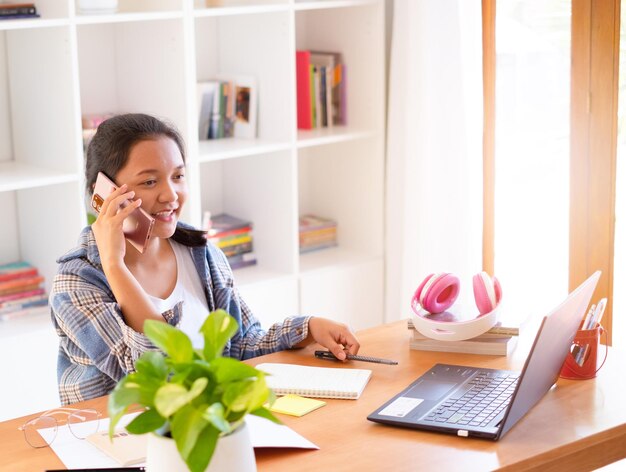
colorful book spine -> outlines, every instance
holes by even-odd
[[[297,125],[298,129],[308,130],[312,128],[311,113],[311,89],[309,68],[310,56],[310,51],[298,50],[296,53],[296,76],[297,98]]]
[[[31,296],[34,296],[46,293],[43,288],[38,288],[32,290],[21,292],[15,293],[13,294],[0,296],[0,303],[4,303],[9,301],[18,300],[22,298],[27,298]]]
[[[244,235],[241,235],[233,237],[228,238],[225,240],[219,240],[216,245],[220,248],[225,248],[227,247],[245,243],[252,242],[252,237],[249,233]]]

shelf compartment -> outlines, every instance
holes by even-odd
[[[21,260],[27,261],[38,268],[40,273],[45,277],[46,289],[50,290],[50,285],[57,269],[56,259],[76,245],[79,234],[85,223],[85,213],[82,197],[83,193],[79,182],[70,182],[36,187],[0,193],[0,211],[12,224],[4,225],[0,231],[0,264]]]
[[[293,21],[288,11],[256,13],[216,17],[200,17],[195,19],[195,34],[196,82],[204,82],[216,79],[225,80],[229,78],[246,77],[253,78],[256,84],[257,107],[256,112],[256,138],[265,141],[291,142],[293,138],[293,119],[295,87],[293,81],[295,70],[290,46],[293,35]]]
[[[295,195],[293,159],[290,150],[272,153],[204,163],[200,165],[201,197],[201,207],[203,211],[210,211],[212,215],[227,213],[239,218],[250,220],[253,226],[253,248],[257,261],[257,268],[236,270],[241,274],[254,274],[262,270],[280,273],[295,273],[297,252]]]
[[[80,85],[81,111],[83,115],[115,113],[148,113],[168,120],[176,124],[183,136],[187,135],[185,127],[187,113],[185,76],[180,72],[185,69],[185,51],[183,21],[175,19],[148,22],[88,24],[78,26],[77,31]]]
[[[322,147],[317,146],[298,149],[298,215],[310,214],[332,219],[337,222],[337,241],[339,248],[349,251],[379,256],[383,253],[383,236],[384,220],[383,215],[384,183],[380,176],[384,174],[384,162],[379,157],[383,151],[383,141],[380,135],[371,138],[330,144]]]
[[[76,101],[75,89],[76,85],[74,57],[71,47],[71,32],[68,26],[46,28],[20,29],[0,32],[0,162],[12,161],[17,164],[58,171],[62,173],[74,173],[80,167],[77,158],[80,150],[80,139],[75,119]]]
[[[310,5],[310,9],[298,9],[295,14],[296,40],[296,50],[337,52],[342,54],[342,61],[345,67],[347,124],[353,129],[364,130],[383,130],[385,116],[384,99],[385,78],[384,47],[384,15],[382,2],[330,2],[315,2],[295,5],[300,6]],[[340,14],[336,8],[328,8],[334,6],[350,7],[348,14]]]

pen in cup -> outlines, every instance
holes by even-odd
[[[599,326],[606,307],[607,300],[606,298],[602,298],[597,305],[594,305],[585,319],[583,326],[583,330],[591,330],[595,329]],[[574,355],[574,358],[577,364],[582,367],[586,360],[589,350],[589,344],[578,348]]]

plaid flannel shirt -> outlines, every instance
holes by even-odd
[[[62,404],[73,403],[108,394],[122,377],[134,370],[134,363],[144,351],[157,349],[146,337],[127,326],[102,269],[99,253],[91,227],[85,227],[80,236],[78,246],[58,259],[59,267],[53,282],[50,295],[51,317],[59,338],[59,347],[57,369],[59,395]],[[191,248],[193,262],[202,282],[210,311],[221,308],[230,313],[238,322],[239,329],[226,346],[224,356],[245,359],[289,348],[307,338],[309,317],[291,317],[265,331],[240,296],[234,285],[233,273],[224,254],[209,243],[207,246]],[[179,302],[174,308],[162,313],[163,318],[171,325],[177,326],[184,313],[183,302]]]

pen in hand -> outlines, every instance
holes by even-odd
[[[397,365],[399,362],[387,359],[368,356],[354,355],[346,354],[346,360],[352,360],[368,362],[384,364],[393,365]],[[315,350],[315,358],[340,361],[338,360],[331,351]]]

